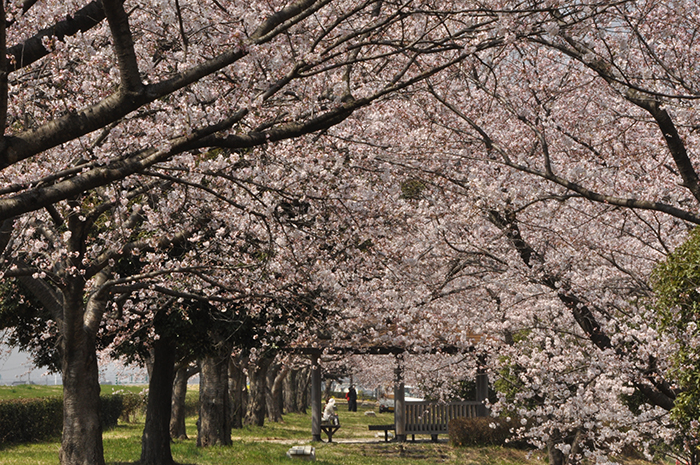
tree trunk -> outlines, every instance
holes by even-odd
[[[246,392],[246,375],[242,368],[242,361],[238,359],[234,360],[232,356],[229,363],[229,390],[231,397],[231,422],[232,428],[239,429],[243,427],[243,422],[246,409],[246,403],[247,399]]]
[[[105,465],[104,459],[100,413],[100,393],[99,376],[94,334],[86,328],[83,321],[84,307],[81,280],[75,279],[64,291],[64,320],[61,328],[62,342],[61,346],[62,358],[63,400],[63,431],[59,458],[61,465]]]
[[[257,359],[255,363],[249,366],[248,372],[249,386],[250,384],[248,406],[244,422],[245,425],[250,425],[263,426],[264,424],[266,409],[265,400],[266,378],[267,371],[275,355],[271,356],[263,356]]]
[[[283,384],[283,409],[284,413],[298,413],[299,411],[297,404],[296,381],[296,377],[299,370],[295,369],[290,369],[285,376]]]
[[[149,392],[145,425],[142,440],[141,465],[174,465],[170,447],[170,438],[169,425],[171,417],[171,406],[173,386],[175,355],[175,345],[172,339],[161,335],[154,343],[153,360],[149,386]]]
[[[549,463],[553,465],[574,465],[580,463],[579,459],[577,457],[580,452],[583,433],[579,428],[574,431],[569,433],[563,433],[559,430],[555,430],[550,434],[550,438],[547,443]],[[564,454],[560,449],[556,447],[559,444],[569,444],[571,447],[568,454]]]
[[[332,395],[332,386],[333,380],[331,379],[326,379],[324,382],[324,391],[323,400],[328,399],[333,396]]]
[[[187,439],[185,419],[186,419],[185,405],[187,390],[187,383],[189,378],[188,365],[183,363],[178,366],[173,384],[173,390],[171,404],[171,414],[169,426],[169,434],[172,439]]]
[[[276,364],[268,369],[266,384],[266,404],[268,420],[275,422],[282,422],[283,398],[282,392],[283,382],[286,376],[287,371],[289,370],[287,366]]]
[[[205,357],[200,360],[200,397],[197,446],[204,447],[216,445],[231,445],[230,404],[228,389],[228,370],[230,354],[230,350],[220,352],[225,355],[214,355]]]
[[[309,405],[310,392],[311,371],[310,367],[305,367],[297,373],[296,381],[297,401],[298,411],[301,413],[305,413]]]
[[[564,455],[561,450],[558,449],[549,443],[547,447],[548,451],[549,465],[564,465]]]

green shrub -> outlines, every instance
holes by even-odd
[[[54,397],[35,399],[16,399],[0,401],[0,443],[29,443],[57,437],[62,433],[63,419],[63,402],[61,398]],[[123,411],[124,401],[121,395],[100,396],[100,411],[102,425],[105,430],[115,427]],[[141,395],[133,394],[142,404]]]
[[[457,418],[450,421],[448,425],[449,439],[451,444],[455,446],[461,446],[517,445],[510,440],[513,436],[511,430],[519,426],[516,421],[503,418],[483,417],[475,418]]]
[[[118,394],[122,399],[123,405],[122,407],[121,418],[124,422],[129,423],[136,421],[136,416],[145,412],[147,401],[147,395],[129,392]]]
[[[4,401],[0,401],[0,443],[11,443],[34,442],[59,436],[62,431],[62,398],[45,398],[43,399],[20,399]]]
[[[100,411],[102,426],[105,430],[113,428],[117,426],[118,420],[122,414],[124,403],[123,395],[114,395],[100,396]]]

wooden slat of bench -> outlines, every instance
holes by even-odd
[[[405,434],[410,434],[447,434],[448,432],[447,428],[442,428],[438,427],[434,428],[427,428],[424,427],[412,429],[406,428]]]
[[[373,431],[384,430],[392,430],[396,429],[394,424],[390,424],[388,425],[368,425],[369,429],[369,430]]]

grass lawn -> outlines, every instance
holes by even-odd
[[[367,416],[364,412],[369,410],[376,411],[376,406],[370,403],[361,403],[357,412],[348,412],[345,403],[339,403],[340,429],[333,437],[334,443],[311,443],[311,414],[286,414],[282,423],[266,422],[265,427],[249,427],[232,430],[233,445],[229,447],[196,448],[196,417],[188,418],[187,427],[188,439],[171,443],[174,460],[182,465],[254,465],[299,463],[286,457],[287,450],[293,445],[313,445],[316,449],[316,462],[320,465],[396,465],[400,464],[487,465],[537,465],[546,463],[546,453],[536,450],[529,457],[527,451],[499,447],[455,448],[446,443],[441,435],[440,443],[431,443],[421,436],[416,443],[384,443],[382,431],[378,437],[367,429],[368,424],[389,424],[393,422],[393,413],[386,413]],[[104,433],[105,460],[111,465],[134,465],[138,464],[144,417],[140,416],[133,423],[121,423],[115,428]],[[57,439],[53,441],[35,444],[7,445],[0,444],[0,465],[56,465],[60,443]],[[42,397],[48,395],[61,395],[60,386],[37,386],[0,387],[0,399],[16,397]],[[124,388],[124,386],[103,386],[103,393]],[[626,460],[625,465],[650,465],[646,462]],[[141,392],[143,386],[132,386],[128,391]]]
[[[0,400],[5,400],[23,398],[41,398],[58,396],[62,396],[62,385],[28,385],[3,386],[5,385],[0,386]],[[108,395],[116,392],[125,391],[138,394],[148,386],[128,385],[101,385],[101,393]]]
[[[378,442],[332,443],[311,443],[308,439],[310,434],[306,433],[304,438],[293,441],[279,442],[281,428],[275,426],[269,431],[264,427],[233,431],[234,443],[231,447],[196,448],[194,433],[187,440],[172,443],[173,458],[180,464],[207,465],[231,464],[236,465],[289,464],[295,462],[286,457],[287,450],[294,444],[312,444],[316,449],[317,463],[327,465],[392,465],[396,464],[497,465],[544,464],[543,454],[539,454],[539,460],[534,457],[527,461],[525,452],[501,448],[454,448],[443,442],[435,444],[427,442],[407,443],[403,444]],[[126,424],[104,433],[105,460],[111,465],[137,465],[140,454],[140,441],[143,423]],[[57,463],[59,445],[57,441],[27,445],[0,446],[0,463],[4,465],[53,465]],[[302,419],[310,423],[309,417],[302,415],[287,415],[284,422],[295,423]],[[191,419],[188,429],[195,430],[194,419]]]
[[[23,398],[33,398],[56,397],[62,396],[62,385],[22,385],[6,386],[0,386],[0,400],[7,400]]]

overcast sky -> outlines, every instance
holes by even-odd
[[[0,344],[0,385],[10,385],[14,383],[30,384],[28,383],[53,385],[62,383],[61,374],[49,374],[45,368],[38,369],[33,367],[31,360],[27,353],[12,350],[4,344]],[[112,364],[100,366],[100,383],[105,384],[146,384],[145,371],[137,367],[131,368],[118,367]]]
[[[60,375],[55,376],[46,374],[46,370],[33,368],[30,359],[26,353],[21,353],[16,350],[9,351],[8,346],[0,346],[0,384],[11,384],[15,382],[21,382],[25,383],[32,382],[36,384],[61,384],[61,379]]]

